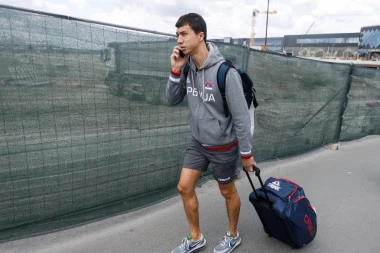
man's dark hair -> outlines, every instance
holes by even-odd
[[[177,22],[175,26],[178,28],[183,27],[181,26],[189,25],[193,30],[196,34],[203,32],[204,34],[204,40],[206,43],[207,35],[207,28],[206,23],[203,18],[203,17],[198,14],[194,13],[189,13],[180,17]]]

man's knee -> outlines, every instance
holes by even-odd
[[[224,184],[219,184],[220,191],[223,197],[227,199],[232,199],[236,197],[238,197],[237,189],[236,188],[234,182],[230,182],[232,183]]]
[[[202,173],[202,171],[193,170],[189,169],[183,168],[181,172],[181,174],[179,182],[177,185],[177,189],[179,193],[183,196],[188,194],[192,194],[194,191],[197,180],[198,180]]]
[[[193,188],[188,185],[184,183],[180,182],[177,185],[177,189],[180,194],[182,195],[186,195],[192,192]]]

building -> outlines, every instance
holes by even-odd
[[[360,32],[358,49],[359,55],[361,55],[367,58],[368,59],[380,59],[380,26],[370,26],[366,27],[362,27]]]
[[[305,57],[314,57],[332,59],[356,59],[359,57],[363,57],[369,59],[380,59],[380,26],[369,26],[367,27],[362,27],[360,33],[346,33],[324,34],[313,34],[291,35],[286,35],[282,37],[255,38],[253,48],[256,49],[261,50],[265,44],[266,39],[267,51],[283,53],[289,55]],[[250,46],[250,38],[232,38],[228,37],[218,41],[246,46]]]
[[[285,35],[283,45],[283,51],[289,54],[296,56],[311,57],[334,58],[356,58],[358,49],[359,39],[359,33],[341,33],[337,34],[315,34],[305,35]]]
[[[282,54],[283,50],[283,46],[284,48],[283,42],[284,38],[282,37],[268,37],[267,40],[267,47],[268,51],[281,52]],[[226,37],[223,39],[214,39],[214,41],[229,43],[237,45],[242,45],[248,47],[249,47],[250,43],[250,39],[248,38],[238,38]],[[256,38],[254,41],[254,49],[256,49],[261,50],[265,44],[265,38]]]

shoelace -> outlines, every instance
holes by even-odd
[[[189,246],[190,240],[188,238],[184,238],[182,241],[181,246],[182,249],[187,248],[188,244]]]
[[[232,237],[225,235],[220,242],[221,245],[224,246],[232,239]]]

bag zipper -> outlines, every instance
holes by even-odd
[[[299,185],[296,183],[288,179],[282,178],[275,178],[273,177],[274,180],[280,181],[284,181],[289,183],[295,186],[295,189],[289,194],[287,198],[290,203],[291,199],[295,194],[298,190],[299,189]]]
[[[293,203],[296,203],[304,199],[306,199],[306,197],[304,196],[302,196],[293,201]]]
[[[294,205],[295,204],[304,199],[307,199],[306,196],[302,196],[293,201]],[[308,206],[311,210],[313,210],[314,213],[316,213],[316,211],[314,207],[310,204],[310,203],[309,201]]]
[[[295,194],[298,190],[299,186],[298,184],[290,180],[283,178],[277,180],[281,180],[289,183],[295,186],[295,188],[291,194],[289,194],[288,199],[289,203],[291,200],[291,199]]]

